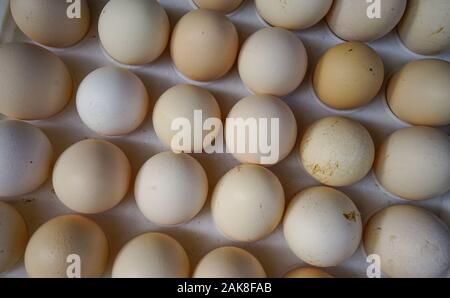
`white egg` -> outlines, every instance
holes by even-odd
[[[360,213],[354,203],[343,193],[330,187],[312,187],[301,192],[295,196],[288,206],[284,220],[284,235],[290,249],[301,259],[308,264],[319,267],[329,267],[338,265],[352,256],[359,246],[362,234],[362,225]]]
[[[347,41],[369,42],[380,38],[392,31],[401,19],[405,11],[407,0],[383,0],[372,2],[357,0],[335,0],[334,3],[327,16],[327,21],[330,29],[339,37]],[[379,13],[377,16],[377,9]],[[377,3],[380,3],[378,7]]]
[[[228,115],[225,127],[225,135],[227,147],[236,159],[243,163],[266,164],[275,164],[287,157],[295,145],[297,136],[297,124],[293,113],[289,106],[280,99],[272,96],[264,95],[254,95],[245,98],[236,103]],[[250,129],[256,129],[252,131],[243,131],[250,128],[246,124],[253,124]],[[268,146],[259,146],[264,143]]]
[[[375,254],[380,257],[382,271],[391,277],[396,278],[426,278],[439,277],[446,273],[450,265],[450,232],[447,226],[437,216],[426,210],[418,207],[406,205],[395,205],[381,210],[371,217],[365,228],[364,239],[364,245],[365,251],[368,255]]]
[[[211,205],[213,218],[219,230],[232,240],[246,242],[253,242],[264,238],[272,233],[281,221],[284,210],[285,200],[283,187],[277,177],[270,171],[263,167],[255,165],[239,165],[231,170],[223,176],[216,186],[213,193]]]
[[[76,103],[78,112],[83,122],[92,130],[102,135],[113,136],[124,135],[133,131],[141,124],[147,115],[149,102],[148,96],[146,88],[140,79],[135,75],[127,70],[114,67],[103,67],[92,72],[87,76],[82,81],[77,92]]]
[[[0,273],[8,271],[18,262],[23,255],[25,250],[28,239],[28,233],[26,224],[22,216],[13,207],[6,203],[0,201]]]
[[[237,247],[220,247],[210,252],[201,259],[196,268],[193,275],[194,278],[263,278],[267,277],[264,269],[258,260],[251,254],[245,250]]]
[[[63,204],[72,210],[80,213],[91,214],[101,213],[114,207],[124,198],[128,191],[131,177],[131,166],[127,158],[120,148],[111,143],[101,140],[87,139],[74,144],[64,151],[58,159],[55,165],[52,179],[54,188],[56,195]]]
[[[395,115],[400,119],[413,125],[436,126],[441,126],[450,125],[450,64],[448,61],[435,59],[425,59],[423,60],[416,60],[405,65],[393,75],[388,84],[386,92],[386,98],[390,108]]]
[[[205,89],[192,85],[180,84],[169,89],[163,93],[156,103],[153,112],[153,126],[158,137],[163,144],[174,151],[178,152],[182,151],[188,153],[201,153],[206,146],[207,148],[220,133],[222,128],[220,107],[212,94]],[[205,122],[210,118],[218,119],[220,123],[220,127],[214,127],[210,129],[205,129]],[[208,143],[207,136],[211,136],[211,142]],[[178,124],[183,124],[184,126],[178,128]],[[185,137],[184,133],[188,134]]]
[[[106,268],[109,254],[109,246],[108,241],[102,229],[93,221],[85,217],[77,215],[64,215],[52,219],[43,224],[34,232],[27,245],[24,258],[25,268],[29,277],[34,278],[66,278],[75,273],[72,264],[78,264],[80,269],[79,273],[81,278],[98,278],[102,276]]]
[[[374,169],[378,182],[388,191],[402,198],[409,200],[421,200],[434,198],[447,192],[450,188],[450,139],[448,135],[439,130],[428,127],[411,127],[402,129],[396,131],[386,138],[378,149]]]
[[[51,143],[42,131],[27,123],[18,121],[6,120],[0,122],[0,197],[9,197],[23,195],[33,191],[40,187],[47,179],[50,173],[53,160],[53,151]]]
[[[434,55],[449,49],[450,47],[450,23],[449,19],[450,1],[446,0],[435,0],[431,1],[425,0],[409,0],[405,14],[398,27],[398,33],[401,40],[407,48],[416,53],[424,55]]]
[[[238,67],[240,76],[245,85],[253,92],[259,94],[265,94],[277,96],[283,96],[288,94],[295,90],[302,82],[306,73],[308,63],[308,59],[305,47],[300,39],[293,33],[281,28],[266,28],[258,31],[253,34],[247,39],[243,45],[239,56]]]
[[[255,3],[258,14],[268,23],[273,26],[293,30],[306,29],[318,23],[328,12],[334,0],[290,0],[278,1],[256,0]]]
[[[303,166],[308,173],[317,180],[322,183],[331,186],[346,186],[355,183],[364,178],[371,169],[373,164],[375,153],[374,143],[368,131],[360,124],[352,120],[341,117],[328,117],[317,121],[310,126],[305,133],[301,142],[299,154]]]
[[[190,267],[188,256],[182,246],[174,239],[167,235],[159,233],[145,233],[134,238],[124,245],[118,254],[113,264],[112,275],[113,278],[188,278]]]
[[[136,202],[140,210],[148,220],[161,225],[174,225],[183,223],[192,219],[202,208],[206,201],[208,192],[208,180],[205,172],[201,165],[192,157],[183,153],[178,154],[171,152],[164,152],[156,155],[149,159],[141,168],[136,178],[134,195],[135,194]]]
[[[169,19],[163,7],[156,0],[133,0],[129,1],[115,0],[110,0],[105,6],[100,16],[98,26],[99,36],[102,46],[110,56],[119,62],[132,65],[142,65],[153,61],[159,57],[165,49],[168,43],[170,32],[170,26]]]

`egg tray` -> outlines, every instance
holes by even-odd
[[[280,277],[294,268],[305,264],[288,249],[280,225],[272,235],[255,243],[236,243],[224,237],[215,226],[211,216],[209,200],[200,213],[188,223],[174,227],[161,227],[149,222],[138,209],[131,189],[125,199],[113,209],[101,214],[89,216],[103,228],[110,241],[110,254],[109,263],[105,276],[110,276],[112,263],[118,251],[124,244],[135,236],[147,231],[158,231],[166,233],[177,239],[187,251],[192,266],[196,265],[202,256],[214,248],[227,245],[235,245],[246,249],[258,258],[270,277]],[[140,67],[121,65],[109,57],[101,47],[97,32],[98,16],[107,1],[103,0],[89,0],[92,17],[92,24],[89,32],[81,42],[67,49],[49,49],[61,58],[68,67],[77,86],[86,75],[95,69],[103,66],[114,65],[129,69],[141,78],[149,91],[152,106],[164,91],[178,83],[190,83],[198,85],[212,92],[218,101],[223,115],[227,115],[233,105],[239,100],[251,94],[240,79],[236,67],[220,80],[208,83],[193,82],[180,75],[173,65],[168,50],[153,63]],[[397,129],[408,126],[393,115],[386,104],[384,86],[377,97],[368,105],[352,111],[335,111],[323,105],[314,94],[311,79],[312,71],[320,56],[329,48],[344,41],[335,36],[323,21],[309,29],[296,32],[306,46],[309,58],[309,68],[303,84],[295,92],[282,98],[292,108],[298,123],[300,136],[311,123],[326,116],[339,115],[359,121],[370,131],[376,145],[380,144],[381,140]],[[143,125],[136,131],[126,136],[109,138],[100,136],[89,130],[79,119],[73,97],[71,102],[61,113],[46,120],[30,122],[45,132],[53,145],[56,157],[72,144],[86,138],[98,138],[107,140],[119,146],[130,159],[134,177],[142,164],[154,154],[168,150],[159,141],[152,126],[151,109]],[[377,210],[395,204],[410,204],[422,206],[432,211],[450,225],[450,194],[422,202],[407,202],[385,192],[370,172],[361,182],[350,186],[338,188],[351,198],[358,207],[365,222]],[[56,198],[50,179],[40,189],[27,195],[7,200],[25,217],[30,234],[49,219],[60,215],[73,213]],[[307,174],[299,162],[296,148],[285,160],[270,168],[279,178],[285,190],[287,204],[298,191],[320,184]],[[378,41],[369,43],[383,59],[387,76],[409,61],[425,58],[409,51],[401,43],[396,33],[392,32]],[[268,25],[258,16],[253,1],[247,0],[238,10],[229,15],[238,30],[241,44],[253,32]],[[239,163],[229,154],[195,154],[194,156],[205,168],[209,180],[210,194],[220,177]],[[352,257],[337,267],[326,268],[327,272],[337,277],[365,277],[368,265],[362,245]],[[31,42],[15,25],[9,13],[8,0],[2,0],[0,4],[0,41],[4,43],[14,41]],[[195,7],[190,0],[160,0],[162,5],[168,13],[172,28],[179,18]],[[22,261],[1,277],[27,277]],[[434,57],[450,61],[450,53]],[[448,133],[450,129],[446,126],[444,130]]]

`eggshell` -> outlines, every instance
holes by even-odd
[[[71,16],[77,12],[73,9],[75,4],[59,0],[10,0],[11,13],[18,27],[31,39],[45,46],[61,48],[72,46],[82,40],[89,30],[90,22],[90,12],[87,0],[75,1],[80,4],[78,7],[80,15],[73,17]]]
[[[30,124],[23,122],[11,120],[4,120],[0,122],[0,197],[10,197],[22,195],[32,192],[41,186],[48,178],[53,160],[53,151],[51,143],[43,132]]]
[[[127,192],[129,187],[131,176],[131,166],[125,154],[117,147],[109,142],[98,140],[89,139],[78,142],[71,146],[63,152],[57,161],[53,173],[53,184],[55,192],[60,201],[70,209],[80,213],[93,214],[103,212],[112,208],[118,204],[123,199]]]
[[[369,1],[353,0],[335,0],[327,16],[328,27],[340,38],[348,41],[369,42],[381,38],[389,33],[394,29],[401,19],[405,11],[407,0],[379,0],[379,18],[375,16],[369,17],[374,12],[371,8],[377,5],[375,2],[369,3]]]
[[[185,278],[189,277],[190,266],[188,256],[182,246],[173,238],[164,234],[158,233],[146,233],[132,239],[120,250],[114,262],[112,273],[112,278]]]
[[[328,12],[334,0],[317,0],[313,1],[307,0],[290,0],[278,1],[256,0],[255,3],[258,14],[268,23],[273,26],[293,30],[297,30],[309,28],[319,22]]]
[[[238,67],[240,76],[245,85],[253,92],[259,94],[265,94],[277,96],[283,96],[288,94],[295,90],[302,82],[306,73],[308,62],[306,50],[301,40],[293,33],[281,28],[264,28],[254,33],[247,39],[243,45],[239,56]]]
[[[378,149],[374,169],[379,183],[388,191],[395,195],[408,200],[421,200],[433,198],[445,193],[450,189],[450,139],[446,134],[437,129],[426,127],[412,127],[401,129],[396,131],[386,138]]]
[[[346,186],[357,182],[366,176],[370,170],[374,160],[375,150],[373,141],[368,131],[360,124],[347,118],[339,117],[328,117],[317,121],[310,126],[305,133],[302,140],[299,153],[302,164],[306,171],[317,180],[322,183],[331,186]]]
[[[156,155],[149,159],[142,167],[137,175],[134,194],[135,193],[136,202],[140,210],[148,220],[161,225],[174,225],[183,223],[190,220],[199,213],[206,201],[208,192],[208,180],[205,172],[201,165],[191,156],[182,153],[178,154],[171,152],[164,152]]]
[[[177,69],[184,75],[190,79],[198,81],[213,81],[218,79],[227,74],[234,64],[237,56],[239,45],[239,40],[237,31],[234,25],[228,18],[221,14],[213,11],[200,9],[189,12],[180,19],[176,25],[172,34],[171,43],[171,53],[172,59]]]
[[[323,103],[332,108],[341,110],[354,109],[365,105],[372,101],[381,89],[384,78],[384,67],[383,62],[378,54],[368,46],[362,43],[350,42],[346,42],[333,47],[326,52],[320,59],[315,69],[313,77],[313,84],[316,94]]]
[[[237,9],[244,1],[245,0],[193,0],[194,3],[198,8],[203,9],[216,11],[224,13],[230,13]]]
[[[284,235],[290,249],[301,259],[305,262],[313,266],[322,267],[329,267],[338,265],[352,256],[359,246],[361,240],[362,230],[361,216],[355,204],[343,193],[330,187],[313,187],[305,190],[296,195],[288,206],[284,220]]]
[[[330,278],[334,277],[332,276],[326,272],[316,268],[310,267],[305,267],[301,268],[298,268],[291,271],[287,273],[284,277],[287,278]]]
[[[214,138],[220,134],[221,128],[214,128],[210,130],[202,129],[203,133],[200,143],[195,141],[196,127],[197,120],[204,129],[205,121],[210,118],[214,118],[221,119],[221,113],[220,108],[216,100],[212,94],[206,90],[192,85],[180,84],[169,89],[161,95],[154,107],[153,114],[153,126],[158,137],[165,146],[170,148],[174,151],[179,151],[176,146],[173,146],[174,137],[182,131],[177,129],[172,129],[175,120],[184,119],[188,121],[191,127],[191,146],[185,145],[192,149],[186,153],[197,152],[202,152],[204,146],[205,137],[210,135]],[[201,113],[201,119],[194,116],[196,111]],[[175,145],[179,145],[177,142]]]
[[[104,67],[91,72],[81,83],[77,92],[76,104],[78,112],[84,124],[94,131],[102,135],[113,136],[124,135],[133,131],[142,123],[145,118],[148,111],[149,100],[146,88],[140,79],[135,75],[127,70],[114,67]]]
[[[400,119],[413,125],[436,126],[450,125],[450,63],[443,60],[431,59],[429,60],[418,60],[407,64],[394,74],[389,82],[386,95],[389,106],[393,113]]]
[[[54,54],[42,48],[35,45],[24,43],[8,43],[0,45],[0,84],[2,88],[0,95],[0,113],[9,117],[26,120],[35,120],[48,118],[60,112],[69,102],[72,95],[73,87],[72,78],[65,64]]]
[[[80,273],[82,278],[97,278],[102,276],[105,270],[109,253],[109,248],[108,241],[102,229],[93,221],[85,217],[78,215],[64,215],[52,219],[40,226],[30,239],[25,252],[25,268],[29,277],[34,278],[64,278],[68,277],[68,271],[72,272],[69,266],[75,263],[68,258],[70,256],[79,255]]]
[[[264,269],[258,260],[251,254],[245,250],[237,247],[221,247],[211,251],[201,259],[196,268],[193,275],[194,278],[265,278],[267,277]]]
[[[428,55],[434,55],[449,49],[450,47],[450,23],[449,18],[450,2],[447,0],[436,0],[432,1],[422,0],[409,0],[406,11],[404,16],[398,27],[398,33],[401,40],[406,47],[417,54]]]
[[[99,19],[98,30],[101,43],[106,52],[113,58],[119,62],[132,65],[142,65],[154,61],[162,54],[166,47],[169,39],[170,31],[170,26],[169,19],[163,7],[156,0],[133,0],[129,1],[115,0],[110,0],[104,7]]]
[[[18,262],[23,255],[27,244],[28,238],[27,226],[22,216],[10,205],[0,201],[0,273],[8,271]]]
[[[450,265],[450,235],[448,227],[438,218],[430,212],[424,209],[418,207],[406,205],[394,205],[377,212],[369,221],[366,226],[364,236],[364,246],[365,250],[368,255],[375,254],[380,257],[382,271],[391,277],[396,278],[426,278],[439,277],[446,273]]]
[[[255,165],[239,165],[231,170],[223,176],[216,186],[213,193],[211,205],[213,218],[219,230],[224,233],[227,237],[235,241],[252,242],[265,238],[275,230],[281,220],[284,210],[285,200],[283,187],[277,177],[270,171],[263,167]]]
[[[275,164],[284,159],[292,150],[295,145],[297,136],[297,124],[293,113],[287,104],[280,99],[272,96],[264,95],[254,95],[245,98],[236,103],[227,117],[225,132],[226,142],[228,147],[236,159],[243,163],[264,164]],[[248,128],[244,125],[238,126],[238,121],[242,119],[246,123],[255,123],[258,131],[246,132],[243,139],[238,131]],[[270,145],[271,152],[267,154],[261,150],[261,143]],[[239,143],[245,144],[244,150],[239,150]],[[278,139],[278,143],[271,137],[274,133]],[[274,121],[278,121],[278,130],[274,126]],[[257,145],[256,150],[252,150],[253,145]],[[273,133],[272,128],[275,130]]]

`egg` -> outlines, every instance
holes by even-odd
[[[0,113],[13,118],[25,120],[38,120],[48,118],[60,112],[68,103],[72,95],[73,87],[72,78],[65,64],[54,54],[38,46],[26,43],[8,43],[0,45],[0,84],[2,88],[0,95]]]
[[[99,37],[104,50],[114,59],[120,63],[132,65],[143,65],[154,61],[161,55],[167,46],[170,33],[170,25],[168,16],[163,7],[155,0],[133,0],[129,1],[115,0],[110,0],[104,7],[99,19],[98,27]]]
[[[316,268],[310,267],[301,267],[303,268],[298,268],[291,271],[287,273],[284,277],[287,278],[332,278],[333,276],[322,270]]]
[[[221,247],[213,250],[203,257],[198,264],[193,275],[194,278],[265,278],[267,277],[264,269],[258,260],[251,254],[245,250],[237,247],[233,247]]]
[[[449,18],[450,2],[446,0],[437,0],[433,1],[421,0],[409,0],[406,11],[404,16],[398,27],[398,35],[405,46],[410,50],[418,54],[427,55],[433,55],[450,49],[450,23]]]
[[[374,161],[375,149],[373,141],[368,131],[360,124],[352,120],[342,117],[337,117],[333,116],[318,120],[311,125],[305,133],[301,141],[299,153],[301,162],[305,170],[313,177],[320,182],[327,185],[337,187],[350,185],[355,183],[364,178],[371,169]]]
[[[125,154],[116,146],[108,142],[100,140],[88,139],[74,144],[64,151],[58,159],[55,165],[53,173],[53,184],[56,195],[63,204],[70,209],[79,213],[91,214],[100,213],[115,207],[123,199],[127,192],[129,187],[131,176],[131,166]]]
[[[342,39],[347,41],[366,42],[372,41],[381,38],[389,33],[394,29],[401,19],[405,11],[407,0],[381,0],[377,1],[345,0],[335,0],[333,5],[326,18],[328,25],[332,32]]]
[[[364,239],[364,246],[365,250],[368,255],[375,254],[380,257],[381,265],[381,270],[389,276],[395,278],[426,278],[439,277],[446,273],[450,265],[450,235],[448,227],[440,219],[430,212],[426,210],[415,206],[403,205],[394,205],[379,211],[370,218],[365,228]]]
[[[28,239],[28,233],[26,224],[23,218],[13,207],[6,203],[0,201],[0,269],[0,273],[6,272],[12,268],[23,256]]]
[[[234,64],[238,53],[239,41],[237,30],[231,21],[224,15],[213,11],[200,9],[189,12],[180,19],[173,30],[171,41],[171,55],[173,62],[176,67],[183,75],[192,80],[199,81],[213,81],[222,77],[231,70]]]
[[[138,174],[136,179],[134,191],[137,205],[146,218],[151,221],[160,225],[176,225],[186,222],[190,220],[199,213],[206,201],[208,192],[208,180],[205,172],[201,165],[192,157],[183,153],[178,154],[171,152],[162,152],[152,157],[143,165]]]
[[[408,63],[404,66],[392,76],[387,87],[386,97],[389,106],[393,113],[400,119],[413,125],[434,126],[444,126],[450,124],[450,63],[444,60],[431,59],[427,60],[419,60]]]
[[[334,0],[317,0],[313,1],[307,0],[292,0],[278,1],[256,0],[255,3],[258,14],[269,24],[275,27],[279,27],[291,30],[297,30],[309,28],[319,22],[327,14]]]
[[[289,247],[295,255],[305,262],[313,266],[320,267],[330,267],[338,265],[352,256],[358,248],[361,240],[362,232],[362,225],[360,213],[352,200],[343,193],[332,188],[322,186],[309,188],[299,193],[293,198],[288,207],[285,215],[283,228],[285,238]]]
[[[216,225],[221,232],[231,240],[245,242],[254,242],[266,237],[272,233],[281,221],[284,210],[285,200],[283,187],[277,177],[270,171],[262,166],[254,165],[239,165],[231,170],[223,176],[217,184],[212,195],[211,209],[213,218]]]
[[[245,98],[236,103],[228,115],[225,127],[225,133],[226,143],[230,152],[232,152],[235,158],[243,163],[264,164],[275,164],[284,159],[292,150],[295,145],[297,136],[297,124],[293,113],[287,104],[280,99],[269,95],[254,95]],[[254,124],[250,128],[246,124]],[[260,146],[260,144],[267,144],[267,146]],[[246,131],[247,128],[255,130]]]
[[[220,135],[222,129],[220,108],[216,100],[212,94],[203,88],[191,85],[183,84],[172,87],[163,93],[156,103],[153,112],[153,126],[160,141],[167,147],[177,152],[182,151],[189,153],[201,153],[205,147],[209,147],[214,139]],[[218,119],[220,123],[220,127],[211,127],[210,129],[206,127],[206,121],[211,118]],[[178,127],[178,124],[186,124],[182,127]],[[185,143],[183,143],[183,135]],[[208,142],[209,136],[211,140]]]
[[[28,123],[12,120],[2,120],[0,124],[0,197],[10,197],[23,195],[36,190],[46,181],[49,175],[53,161],[53,151],[52,146],[46,135],[42,131]]]
[[[245,0],[193,0],[193,2],[198,8],[203,9],[216,11],[228,14],[236,10],[244,1]]]
[[[276,96],[283,96],[292,92],[300,85],[304,78],[306,73],[308,63],[308,59],[305,47],[302,42],[296,35],[291,32],[281,28],[264,28],[254,33],[247,39],[243,45],[239,55],[238,68],[240,76],[245,85],[253,92],[259,94],[264,94]]]
[[[363,43],[351,42],[346,42],[333,47],[327,51],[320,59],[315,69],[313,77],[313,84],[316,94],[321,101],[329,107],[340,110],[354,109],[365,105],[372,101],[381,89],[384,78],[384,67],[383,62],[379,55],[371,48]]]
[[[108,241],[102,229],[93,221],[85,217],[78,215],[64,215],[52,219],[40,226],[30,239],[25,252],[25,268],[29,277],[34,278],[64,278],[69,277],[73,272],[72,267],[80,266],[80,277],[85,278],[97,278],[102,276],[106,268],[109,252],[109,248]]]
[[[161,233],[145,233],[134,238],[123,246],[117,256],[113,264],[112,275],[113,278],[185,278],[189,277],[190,266],[188,256],[183,248],[176,240],[169,236]]]
[[[374,169],[375,174],[378,181],[387,191],[401,198],[409,200],[422,200],[434,198],[447,192],[450,188],[450,140],[448,135],[436,129],[428,127],[411,127],[398,130],[393,133],[386,138],[378,149]]]
[[[104,67],[95,70],[83,79],[78,89],[76,99],[76,104],[77,110],[84,124],[99,134],[109,136],[115,136],[128,134],[138,128],[147,115],[149,103],[148,94],[146,88],[140,79],[135,75],[127,70],[114,67]]]
[[[68,1],[52,0],[36,0],[32,1],[26,0],[11,0],[10,5],[12,17],[19,28],[22,31],[31,39],[43,45],[51,47],[62,48],[71,46],[82,40],[89,30],[90,24],[90,13],[87,0],[76,1],[76,3],[69,3]]]

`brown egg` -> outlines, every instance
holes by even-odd
[[[387,89],[386,97],[390,108],[395,115],[400,119],[414,125],[437,126],[450,125],[450,63],[444,60],[431,59],[412,61],[400,69],[390,80]]]
[[[287,273],[284,277],[287,278],[332,278],[333,276],[324,271],[323,270],[311,267],[304,267],[302,268],[298,268],[291,271]]]
[[[89,219],[78,215],[65,215],[53,219],[45,223],[32,235],[25,252],[25,267],[29,277],[36,278],[63,278],[68,277],[68,271],[71,272],[70,264],[76,265],[74,257],[79,256],[80,273],[80,277],[89,278],[101,277],[106,267],[109,251],[108,241],[103,231],[96,223]]]
[[[7,271],[15,265],[23,255],[28,239],[28,234],[25,222],[21,215],[10,205],[0,201],[0,273]]]
[[[347,42],[338,45],[330,49],[322,56],[317,65],[314,74],[313,83],[316,94],[323,103],[332,108],[337,109],[353,109],[368,104],[378,93],[382,86],[384,78],[384,67],[383,62],[378,54],[368,46],[362,43],[352,42]]]
[[[100,213],[110,209],[119,204],[126,194],[129,187],[131,176],[131,167],[127,158],[121,149],[111,143],[101,140],[87,139],[74,144],[64,151],[58,159],[55,165],[52,179],[55,192],[60,201],[70,209],[80,213],[91,214]]]
[[[207,10],[193,10],[181,18],[175,27],[172,35],[171,46],[171,54],[174,64],[181,73],[190,79],[200,81],[213,81],[223,76],[231,69],[235,62],[238,53],[239,41],[236,29],[232,22],[222,14]]]
[[[212,10],[224,13],[230,13],[237,9],[243,2],[245,0],[193,0],[194,3],[198,8]]]
[[[72,46],[81,40],[86,34],[90,25],[90,13],[87,0],[83,0],[70,3],[66,1],[56,0],[10,0],[10,6],[12,15],[18,27],[31,39],[45,46],[61,48]]]
[[[64,63],[54,54],[42,48],[35,45],[24,43],[10,43],[0,45],[0,84],[1,88],[0,97],[0,113],[9,117],[26,120],[34,120],[47,118],[56,114],[62,110],[67,104],[71,98],[73,87],[72,79],[68,70]]]

